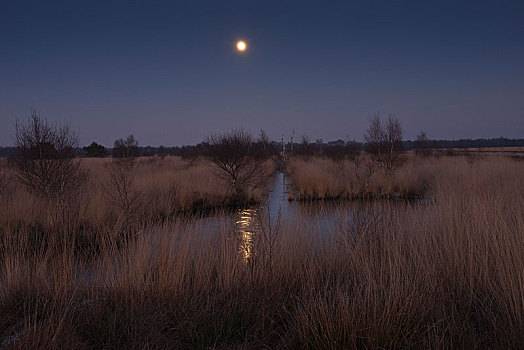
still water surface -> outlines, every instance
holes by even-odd
[[[198,224],[207,232],[216,232],[226,226],[234,231],[239,240],[239,251],[247,260],[252,254],[254,238],[260,231],[262,225],[274,227],[279,221],[281,227],[293,228],[299,228],[321,238],[330,237],[352,225],[352,221],[360,215],[369,215],[369,209],[372,204],[374,214],[382,215],[391,210],[399,210],[403,211],[408,208],[412,209],[417,203],[385,201],[373,203],[356,201],[316,201],[310,202],[288,201],[288,192],[290,185],[283,172],[279,172],[274,175],[266,200],[259,206],[238,210],[232,213],[226,213],[202,218]]]

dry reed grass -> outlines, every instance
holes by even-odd
[[[232,192],[230,186],[214,174],[212,165],[204,160],[187,162],[178,157],[170,157],[160,158],[137,158],[127,175],[130,181],[130,191],[136,194],[138,201],[132,212],[133,220],[145,224],[149,222],[163,220],[177,214],[199,211],[228,206]],[[89,180],[82,194],[71,203],[66,221],[58,224],[57,230],[63,230],[65,226],[73,226],[70,231],[109,232],[117,230],[123,215],[121,208],[116,207],[107,192],[113,191],[114,184],[110,183],[110,174],[113,161],[107,158],[101,159],[92,158],[84,160],[84,165],[89,171]],[[52,226],[57,226],[54,220],[53,205],[34,198],[20,185],[10,180],[9,187],[10,200],[2,201],[4,190],[0,194],[0,227],[32,227],[37,226],[49,231]],[[249,188],[247,195],[254,202],[260,201],[267,188]],[[267,179],[275,168],[274,161],[268,159],[265,169]],[[4,173],[0,167],[0,172]]]
[[[36,245],[31,232],[3,226],[0,244],[0,343],[9,348],[313,348],[522,348],[524,344],[524,169],[523,163],[492,157],[471,164],[460,158],[431,160],[421,165],[432,174],[430,205],[400,206],[390,202],[365,202],[359,210],[353,210],[335,232],[321,234],[298,218],[282,221],[279,229],[270,232],[268,227],[255,237],[255,254],[246,262],[239,253],[234,229],[225,221],[219,230],[210,233],[197,221],[178,218],[140,229],[140,235],[119,241],[110,236],[99,242],[99,253],[87,262],[81,261],[70,237],[50,236],[45,244]]]
[[[524,147],[489,147],[485,148],[444,148],[439,150],[446,151],[450,150],[452,151],[463,152],[467,151],[474,152],[509,152],[520,153],[524,153]]]
[[[372,161],[367,155],[363,155],[359,165],[349,161],[339,162],[324,158],[310,158],[306,160],[301,158],[292,158],[287,165],[286,170],[292,186],[293,197],[299,200],[345,198],[351,199],[375,197],[420,198],[427,194],[427,191],[434,187],[437,177],[446,176],[442,172],[452,171],[456,173],[468,171],[480,161],[482,157],[459,157],[455,158],[447,157],[440,159],[421,157],[412,154],[408,154],[404,165],[391,174],[385,173],[375,166]],[[492,166],[502,166],[513,163],[504,157],[494,156],[483,156],[488,158]]]

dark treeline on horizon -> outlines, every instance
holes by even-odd
[[[432,149],[469,148],[521,147],[524,147],[524,139],[511,139],[500,137],[499,138],[481,139],[438,140],[429,140],[426,147]],[[203,155],[208,144],[205,141],[195,145],[174,146],[170,147],[162,146],[155,147],[151,146],[137,146],[139,156],[180,156],[184,158],[193,158]],[[345,146],[348,142],[341,139],[333,141],[325,142],[320,139],[318,139],[313,142],[307,142],[307,152],[314,154],[324,154],[326,150],[335,147]],[[75,152],[79,157],[91,156],[100,157],[113,155],[113,148],[107,148],[94,142],[90,145],[82,148],[76,148]],[[303,142],[294,142],[293,145],[288,141],[285,145],[287,151],[293,150],[297,154],[304,153],[304,146]],[[415,150],[420,148],[417,144],[417,140],[406,140],[402,142],[404,150]],[[12,147],[0,147],[0,157],[7,157],[11,155],[15,152],[16,148]],[[277,154],[281,149],[281,143],[276,141],[270,141],[273,154]],[[361,150],[365,149],[365,142],[353,142],[353,146]],[[95,154],[90,154],[85,150],[92,146],[96,150]]]

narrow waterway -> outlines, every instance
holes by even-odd
[[[341,233],[350,231],[355,224],[362,224],[366,221],[378,219],[387,213],[393,211],[398,214],[402,211],[412,209],[419,206],[423,202],[394,201],[388,200],[366,201],[337,200],[325,201],[288,201],[288,194],[290,183],[283,172],[276,172],[273,177],[266,199],[257,206],[241,209],[235,211],[204,217],[190,224],[199,225],[203,232],[213,233],[226,229],[238,238],[240,252],[246,259],[251,256],[256,234],[261,233],[261,225],[274,227],[279,223],[281,228],[288,230],[300,230],[321,239],[325,237],[335,237]]]

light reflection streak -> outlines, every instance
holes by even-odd
[[[242,209],[237,212],[238,218],[236,221],[237,231],[238,229],[240,243],[239,248],[241,254],[243,258],[246,262],[253,257],[253,252],[254,236],[256,233],[256,222],[257,210],[253,209]]]

